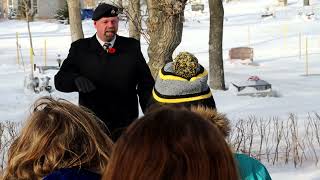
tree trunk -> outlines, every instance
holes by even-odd
[[[33,47],[32,38],[30,26],[29,18],[27,16],[27,20],[25,21],[27,21],[27,25],[29,38],[30,47],[32,50],[32,54],[34,55]]]
[[[279,4],[282,6],[287,6],[287,0],[278,0]]]
[[[210,81],[209,84],[211,88],[216,89],[225,90],[224,70],[223,63],[222,47],[223,33],[223,28],[224,12],[223,5],[221,0],[209,0],[210,18],[210,22],[209,43],[209,70],[210,74],[209,77]]]
[[[132,0],[128,1],[128,7],[129,25],[129,36],[138,40],[140,40],[141,21],[140,1],[140,0]]]
[[[68,6],[69,15],[70,29],[72,42],[73,42],[79,39],[84,38],[84,34],[83,33],[81,17],[80,12],[80,4],[79,0],[67,0]]]
[[[28,2],[26,1],[24,1],[25,11],[26,18],[28,31],[30,47],[30,62],[31,72],[30,70],[31,74],[30,73],[32,79],[34,76],[34,55],[35,55],[33,47],[31,31],[30,26],[30,17],[29,15],[31,10],[29,9]]]
[[[84,0],[84,2],[83,3],[85,8],[91,8],[95,7],[95,0]]]
[[[117,0],[117,5],[122,8],[123,8],[123,1],[121,0]],[[130,2],[129,1],[129,3],[130,3]]]
[[[166,62],[172,61],[172,56],[173,52],[180,43],[181,41],[183,26],[184,15],[184,11],[186,0],[147,0],[148,12],[149,16],[147,22],[148,34],[150,39],[150,43],[148,49],[149,62],[148,63],[152,74],[155,79],[158,74],[159,69],[161,69]]]
[[[303,5],[305,6],[309,6],[310,5],[309,0],[304,0],[303,2],[305,3]]]
[[[29,6],[30,1],[24,0],[23,2],[23,6],[26,19],[28,32],[29,38],[30,48],[32,52],[32,55],[34,55],[34,51],[33,46],[32,38],[30,26],[30,19],[34,16],[30,16],[33,14],[32,11]]]

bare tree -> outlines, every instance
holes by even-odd
[[[317,153],[316,148],[314,144],[315,135],[314,132],[315,130],[313,128],[313,122],[314,120],[308,112],[308,121],[306,125],[304,126],[305,128],[305,135],[304,140],[307,141],[308,148],[311,149],[312,152],[314,156],[315,164],[316,165],[318,164],[319,160]]]
[[[149,17],[148,16],[147,23],[148,33],[150,41],[148,49],[149,62],[148,63],[152,74],[154,78],[157,77],[159,69],[161,69],[165,63],[172,61],[172,55],[177,46],[181,43],[184,15],[184,11],[186,0],[147,0],[147,4]]]
[[[235,145],[234,143],[235,151],[237,152],[241,151],[241,145],[244,141],[245,137],[245,132],[244,123],[245,123],[243,119],[238,119],[240,120],[236,123],[235,127],[237,130],[236,134],[237,134],[236,138],[235,139]]]
[[[247,125],[246,130],[247,128],[248,137],[247,137],[249,142],[248,153],[249,157],[250,156],[252,155],[253,143],[255,132],[255,128],[254,128],[257,122],[257,120],[255,116],[249,116],[247,123]]]
[[[10,121],[8,121],[0,123],[0,140],[1,138],[0,145],[0,172],[3,171],[6,164],[5,158],[7,155],[8,150],[13,141],[15,140],[18,135],[18,132],[21,124],[19,123],[14,122]]]
[[[315,131],[315,135],[317,142],[320,148],[320,115],[317,113],[315,113],[316,118],[314,119],[313,124]]]
[[[1,155],[0,157],[2,158],[0,162],[0,172],[4,170],[4,158],[3,158],[5,155],[4,156],[5,152],[5,144],[4,140],[5,142],[4,136],[5,128],[4,123],[0,122],[0,155]],[[1,178],[1,173],[0,176]]]
[[[223,4],[221,0],[209,0],[210,18],[210,23],[209,44],[209,73],[210,71],[209,80],[210,78],[209,84],[211,88],[216,89],[225,90],[224,70],[223,65],[222,45],[223,35],[223,29],[224,11]]]
[[[290,126],[292,140],[293,156],[293,162],[295,167],[297,167],[299,160],[300,162],[301,156],[299,149],[299,145],[298,132],[298,128],[296,116],[294,114],[290,113],[289,115],[289,119],[291,122],[291,128]]]
[[[81,17],[80,12],[80,4],[79,0],[67,0],[69,15],[70,29],[72,42],[73,42],[79,39],[84,38],[84,34],[83,33]]]
[[[84,0],[83,3],[88,7],[95,7],[95,2],[96,4],[95,0]]]
[[[22,19],[23,18],[25,18],[26,22],[27,20],[27,24],[29,39],[30,47],[32,51],[32,53],[34,56],[33,45],[31,32],[30,25],[30,21],[34,21],[33,20],[35,13],[34,9],[31,6],[31,1],[29,0],[22,0],[22,4],[19,5],[19,7]]]
[[[265,132],[266,132],[265,137],[265,148],[267,160],[267,162],[270,162],[270,153],[273,147],[273,143],[270,143],[271,135],[271,125],[268,125]],[[269,118],[268,123],[268,124],[272,124],[273,120],[272,122],[272,118]]]
[[[263,143],[265,138],[266,132],[266,130],[270,123],[270,119],[269,121],[267,121],[261,118],[259,121],[259,123],[257,123],[259,136],[260,138],[259,143],[258,158],[257,156],[258,160],[261,160],[262,151]]]
[[[274,156],[273,160],[273,164],[274,166],[275,162],[278,162],[279,156],[279,148],[281,141],[283,137],[283,132],[284,128],[283,121],[281,121],[277,118],[274,118],[273,120],[275,127],[275,137],[274,141],[276,144]]]
[[[123,1],[121,0],[117,0],[117,5],[122,8],[123,6]],[[129,4],[130,2],[130,0],[129,0]]]
[[[291,121],[287,120],[286,123],[286,127],[284,129],[285,133],[284,131],[285,147],[284,146],[285,150],[285,164],[288,164],[289,162],[289,158],[291,150],[292,143],[291,139],[292,141],[291,132],[290,134]]]
[[[140,0],[132,0],[128,1],[128,9],[129,27],[129,36],[134,38],[138,40],[140,40],[141,22],[141,17],[140,4]]]
[[[287,6],[287,0],[278,0],[279,4],[283,6]]]

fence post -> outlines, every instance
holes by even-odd
[[[306,43],[305,58],[305,66],[306,76],[308,76],[308,38],[307,36],[305,42],[306,40],[305,44]]]
[[[250,27],[249,25],[247,29],[248,39],[248,47],[250,47]]]
[[[286,24],[284,24],[284,29],[283,27],[284,35],[283,34],[284,41],[284,48],[286,51],[287,47],[287,39],[288,29],[288,25]]]
[[[301,61],[301,51],[302,45],[300,44],[302,44],[301,40],[302,42],[301,37],[301,32],[299,32],[299,58]]]
[[[47,66],[47,44],[45,39],[44,42],[44,66]]]
[[[31,72],[31,76],[33,79],[34,75],[34,59],[33,48],[30,48],[30,60]]]
[[[17,52],[16,50],[17,56],[17,64],[20,65],[20,61],[19,48],[19,44],[18,37],[19,39],[18,32],[16,32],[16,44],[17,50],[16,48]]]

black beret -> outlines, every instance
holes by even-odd
[[[119,12],[119,9],[116,7],[112,5],[104,3],[100,3],[102,4],[99,4],[96,8],[93,13],[92,20],[96,21],[103,17],[113,17],[118,16]]]

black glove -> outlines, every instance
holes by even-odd
[[[75,84],[78,89],[79,92],[88,93],[96,89],[96,88],[90,80],[82,76],[78,77],[75,80]]]

